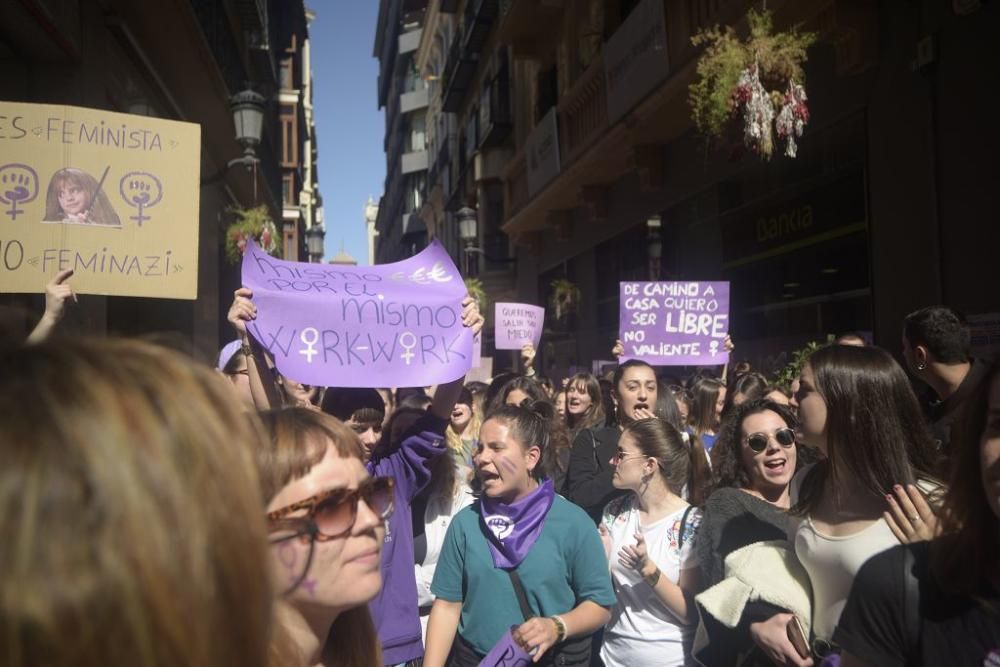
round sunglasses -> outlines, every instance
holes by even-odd
[[[301,536],[308,536],[319,543],[347,535],[355,524],[359,501],[363,500],[384,522],[391,516],[394,506],[394,480],[390,477],[367,478],[357,489],[331,489],[267,514],[272,544]],[[287,515],[302,510],[308,510],[305,516],[291,517]]]
[[[770,439],[773,435],[774,440],[780,445],[785,448],[789,448],[795,444],[795,432],[790,428],[786,427],[776,430],[772,435],[762,432],[758,432],[748,435],[745,441],[749,448],[756,453],[762,453],[767,447]]]

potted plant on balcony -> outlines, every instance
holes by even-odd
[[[253,239],[260,249],[269,254],[276,257],[281,257],[281,238],[266,206],[262,205],[253,208],[231,207],[227,211],[235,216],[235,220],[229,225],[225,233],[225,247],[227,259],[234,264],[240,262],[245,251],[248,239]]]
[[[718,139],[727,134],[737,120],[741,121],[743,144],[766,160],[772,156],[776,135],[785,142],[785,155],[794,158],[797,150],[796,139],[800,137],[809,118],[803,66],[807,59],[807,50],[816,40],[816,33],[801,32],[795,27],[783,32],[774,32],[772,14],[767,11],[758,12],[752,9],[747,13],[750,35],[744,42],[739,39],[731,26],[722,29],[717,26],[701,31],[691,39],[694,45],[706,47],[697,63],[697,80],[689,87],[689,99],[695,124],[699,131],[710,139]]]

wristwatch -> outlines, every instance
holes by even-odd
[[[566,633],[566,627],[564,622],[559,615],[556,615],[549,617],[554,623],[556,625],[557,635],[556,644],[561,642],[565,639]]]
[[[658,567],[654,572],[649,575],[644,576],[644,579],[649,586],[655,587],[660,577],[661,572]]]

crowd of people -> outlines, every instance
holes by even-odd
[[[460,378],[433,388],[311,387],[282,376],[246,329],[257,313],[250,290],[238,289],[228,316],[238,338],[221,350],[214,370],[175,350],[140,340],[59,338],[57,323],[72,292],[63,273],[49,286],[46,315],[27,343],[0,350],[5,373],[0,381],[0,565],[0,663],[14,667],[45,665],[471,666],[528,664],[627,667],[671,665],[1000,665],[1000,364],[970,357],[969,327],[948,307],[932,306],[909,314],[902,326],[905,367],[928,391],[919,397],[905,369],[889,353],[849,334],[812,352],[790,386],[778,386],[744,362],[683,375],[630,358],[602,378],[585,372],[554,382],[536,375],[532,348],[522,351],[522,368],[477,384]],[[484,319],[468,296],[462,302],[462,323],[478,334]]]

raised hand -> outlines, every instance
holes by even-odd
[[[480,334],[485,322],[484,316],[480,313],[478,303],[470,296],[466,295],[462,302],[462,315],[463,325],[471,328],[474,337]]]
[[[241,337],[245,336],[247,332],[246,326],[249,321],[256,319],[257,315],[257,309],[251,300],[253,293],[249,288],[242,287],[234,292],[234,300],[227,314],[227,319]]]
[[[527,368],[532,367],[536,356],[536,351],[534,347],[531,343],[526,343],[521,349],[521,360],[524,367]]]
[[[614,345],[611,351],[611,353],[616,360],[625,354],[625,350],[623,342],[620,340],[616,340]]]

